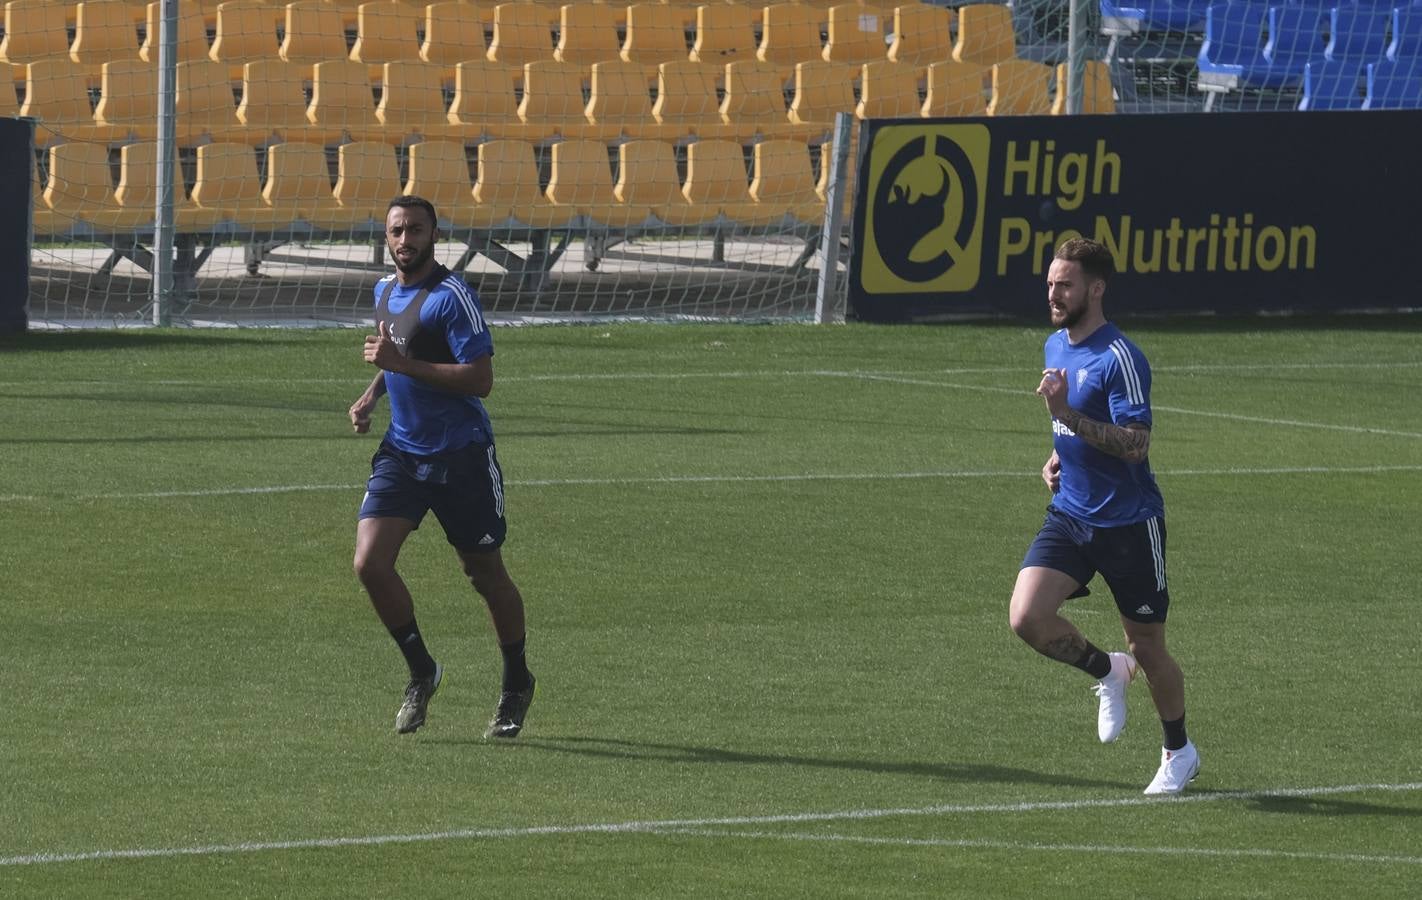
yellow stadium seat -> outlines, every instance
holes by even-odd
[[[66,23],[66,9],[64,5],[51,3],[46,0],[12,0],[5,4],[4,36],[0,43],[0,60],[20,65],[47,59],[62,58],[69,62],[69,41]]]
[[[852,136],[847,161],[847,168],[842,196],[842,204],[843,222],[849,222],[853,214],[853,209],[857,163],[857,136]],[[827,141],[820,145],[819,163],[815,191],[823,207],[828,201],[831,162],[834,150],[832,141]]]
[[[229,68],[229,74],[234,80],[241,77],[241,67],[249,62],[268,61],[278,59],[280,46],[276,36],[276,26],[271,8],[258,0],[229,0],[217,5],[216,32],[209,54],[212,60],[226,64]]]
[[[401,193],[424,197],[433,204],[442,223],[448,223],[456,229],[490,229],[508,215],[499,216],[496,210],[474,204],[468,152],[462,143],[450,141],[423,141],[409,147],[409,174]]]
[[[420,46],[417,32],[424,10],[398,0],[372,0],[358,7],[357,35],[350,52],[350,60],[377,66],[388,62],[419,59]]]
[[[346,59],[348,55],[341,9],[337,6],[318,0],[304,0],[286,5],[285,33],[279,51],[280,58],[285,62],[313,65],[322,61]]]
[[[775,65],[765,62],[744,60],[727,64],[725,70],[725,94],[721,107],[722,122],[728,126],[732,136],[743,142],[749,142],[759,135],[768,138],[780,137],[807,140],[813,135],[824,130],[820,125],[808,126],[791,122],[784,98],[781,75]]]
[[[653,66],[663,62],[689,58],[682,16],[679,8],[660,4],[642,3],[629,6],[627,12],[627,31],[621,54],[622,60]]]
[[[734,138],[737,132],[735,128],[722,122],[716,82],[718,73],[724,74],[724,67],[688,61],[663,62],[658,68],[658,84],[657,99],[652,109],[656,122],[671,129],[673,135],[693,134],[703,138]]]
[[[975,62],[984,65],[990,65],[1017,57],[1011,8],[1005,5],[993,4],[971,4],[959,7],[957,40],[953,50],[953,58],[961,62]]]
[[[649,209],[656,218],[672,226],[681,227],[704,224],[716,219],[718,209],[692,205],[683,193],[673,146],[665,141],[627,141],[619,146],[619,171],[613,194],[618,201]]]
[[[179,62],[191,60],[209,59],[210,48],[208,44],[204,14],[204,4],[195,1],[179,3],[177,22],[177,58]],[[139,50],[139,58],[153,64],[159,63],[159,39],[162,16],[161,1],[147,3],[144,40]]]
[[[474,138],[473,130],[449,122],[445,105],[440,70],[420,60],[385,63],[382,95],[376,110],[377,119],[387,128],[404,136],[416,134],[432,140]]]
[[[115,202],[121,213],[117,216],[119,228],[146,229],[154,223],[158,194],[157,169],[157,144],[153,142],[139,142],[124,145],[120,151],[119,181],[114,193]],[[173,208],[174,228],[181,233],[194,233],[210,230],[218,221],[218,216],[209,211],[197,209],[190,201],[182,169],[175,156],[173,163]]]
[[[522,2],[503,3],[495,8],[493,34],[487,52],[488,61],[514,66],[522,66],[529,62],[553,61],[553,44],[550,29],[544,13],[537,4]]]
[[[284,62],[274,56],[268,59],[247,63],[244,67],[242,96],[237,108],[237,118],[248,129],[247,142],[254,145],[263,145],[274,141],[293,140],[321,141],[323,136],[312,125],[307,114],[307,103],[303,82],[305,66]]]
[[[920,67],[952,59],[952,28],[954,24],[954,12],[946,7],[926,4],[896,6],[893,16],[893,40],[888,51],[888,58],[894,61]]]
[[[691,204],[706,210],[715,210],[728,221],[744,226],[757,226],[769,224],[783,217],[784,212],[760,206],[750,196],[748,179],[741,145],[737,142],[706,140],[691,144],[687,149],[688,155],[687,172],[684,193]]]
[[[1045,114],[1050,111],[1049,87],[1054,76],[1052,68],[1048,65],[1026,60],[1013,59],[993,64],[991,77],[992,89],[986,112],[989,116],[1011,115],[1030,115]]]
[[[35,143],[38,148],[68,141],[116,141],[122,139],[124,133],[109,126],[102,126],[96,123],[90,103],[87,78],[83,67],[64,58],[42,59],[28,64],[24,102],[20,108],[20,115],[36,119]]]
[[[286,222],[304,222],[319,230],[337,230],[351,227],[351,219],[336,202],[325,149],[321,145],[299,142],[287,142],[267,146],[267,175],[261,194],[264,203]]]
[[[760,61],[774,64],[784,83],[793,77],[794,66],[801,61],[822,59],[823,46],[820,35],[820,25],[826,13],[811,6],[798,3],[782,3],[764,6],[761,42],[756,55]]]
[[[753,164],[750,195],[766,214],[778,213],[777,219],[787,215],[801,223],[817,225],[823,223],[825,204],[815,191],[815,177],[807,145],[801,141],[771,140],[757,143],[753,149]]]
[[[749,5],[729,4],[708,4],[697,7],[696,38],[689,57],[690,61],[721,65],[741,59],[754,59],[757,49],[754,27],[758,16]]]
[[[792,122],[821,126],[827,131],[832,125],[837,112],[854,112],[853,80],[856,70],[826,62],[813,60],[797,64],[795,68],[795,93],[789,110]]]
[[[1106,114],[1115,112],[1115,102],[1110,71],[1106,63],[1098,60],[1087,60],[1083,84],[1081,112],[1087,114]],[[1068,95],[1068,74],[1066,62],[1056,66],[1056,89],[1051,111],[1053,115],[1065,114]]]
[[[550,60],[526,63],[524,70],[523,95],[518,110],[521,121],[529,125],[541,123],[567,138],[576,138],[591,132],[586,117],[582,89],[584,72],[582,68]]]
[[[95,121],[100,125],[111,127],[119,140],[153,141],[156,137],[157,105],[157,66],[136,58],[104,63],[102,68],[100,97],[94,112]]]
[[[15,88],[16,80],[23,80],[25,73],[24,66],[10,63],[0,63],[0,119],[19,116],[19,103]]]
[[[620,43],[618,35],[618,12],[615,7],[596,3],[570,3],[561,7],[559,37],[552,57],[561,62],[587,66],[595,63],[620,59]]]
[[[34,238],[39,241],[61,237],[68,234],[73,226],[73,220],[69,217],[57,214],[47,206],[44,200],[45,183],[40,180],[38,162],[32,153],[30,166],[32,178],[31,197],[31,228]]]
[[[524,122],[518,115],[518,98],[515,92],[511,70],[504,66],[486,61],[474,60],[460,63],[456,66],[455,91],[447,117],[448,123],[468,129],[466,142],[472,142],[474,137],[540,142],[550,139],[557,133],[551,124],[543,121]]]
[[[588,127],[582,130],[582,136],[595,140],[614,141],[625,135],[631,138],[683,138],[689,133],[677,124],[659,122],[654,116],[644,68],[641,64],[621,61],[598,62],[592,66],[591,98],[586,108]]]
[[[822,54],[823,60],[833,63],[857,65],[873,61],[886,59],[885,23],[878,9],[865,7],[855,3],[842,3],[829,9],[827,37]]]
[[[386,144],[377,142],[354,142],[341,145],[338,149],[337,179],[333,192],[342,215],[357,226],[374,225],[382,230],[390,199],[400,194],[402,185],[394,149]]]
[[[183,146],[190,146],[204,139],[215,142],[246,141],[249,129],[237,119],[235,102],[227,66],[210,60],[181,61],[176,66],[176,94],[177,142]]]
[[[353,141],[383,141],[393,144],[400,144],[403,134],[386,127],[377,117],[374,96],[366,64],[341,58],[316,63],[312,68],[312,97],[305,111],[310,127],[304,134],[306,140],[322,143],[340,143],[344,136]]]
[[[607,147],[602,141],[572,140],[554,144],[551,154],[551,176],[546,195],[554,206],[568,214],[582,217],[599,226],[623,230],[645,223],[651,214],[648,207],[624,202],[615,197]]]
[[[455,78],[455,69],[458,64],[470,60],[484,60],[486,56],[485,31],[480,7],[467,2],[438,2],[427,5],[426,11],[424,40],[420,48],[420,58],[428,63],[440,66],[442,77],[451,84]]]
[[[560,209],[549,202],[540,187],[538,169],[532,145],[526,142],[498,140],[479,144],[477,174],[473,192],[475,203],[488,208],[500,223],[508,219],[530,228],[548,228],[567,227],[571,218],[566,209]]]
[[[250,145],[236,143],[215,143],[199,146],[197,150],[196,176],[192,192],[192,200],[197,208],[217,215],[221,221],[233,223],[243,229],[269,231],[290,226],[290,220],[283,217],[283,211],[272,208],[262,198],[262,186],[258,173],[255,151]]]
[[[70,50],[70,57],[75,63],[96,67],[111,61],[138,58],[139,41],[131,7],[122,0],[84,0],[76,4],[76,21],[75,34]]]
[[[932,64],[927,69],[927,93],[921,112],[926,117],[982,116],[986,114],[986,101],[985,90],[989,70],[980,64],[950,60]]]
[[[858,119],[915,117],[919,116],[922,104],[918,91],[919,71],[909,64],[881,60],[862,65],[860,98],[855,110]]]
[[[43,192],[44,205],[59,219],[70,223],[66,231],[80,230],[74,226],[81,221],[99,231],[114,230],[103,222],[119,212],[113,196],[108,150],[104,145],[72,141],[67,143],[50,147],[48,151],[48,180]]]

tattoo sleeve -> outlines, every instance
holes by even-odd
[[[1124,427],[1097,421],[1083,416],[1079,411],[1070,408],[1058,420],[1089,445],[1105,453],[1136,464],[1146,459],[1150,442],[1150,431],[1146,426],[1136,423]]]

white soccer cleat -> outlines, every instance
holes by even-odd
[[[1115,741],[1124,729],[1127,718],[1126,690],[1139,669],[1133,657],[1123,652],[1113,652],[1109,654],[1111,662],[1111,672],[1094,686],[1094,690],[1099,699],[1098,724],[1098,737],[1103,744]]]
[[[1192,742],[1187,741],[1184,747],[1174,751],[1163,749],[1160,767],[1154,778],[1144,791],[1145,795],[1172,795],[1180,793],[1198,774],[1200,766],[1199,754]]]

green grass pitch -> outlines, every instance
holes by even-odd
[[[39,333],[0,342],[0,895],[7,897],[945,897],[1413,897],[1422,883],[1422,606],[1417,599],[1422,556],[1422,318],[1390,317],[1122,322],[1154,366],[1152,461],[1168,508],[1172,647],[1187,673],[1189,731],[1202,752],[1203,774],[1180,801],[1141,797],[1159,759],[1160,732],[1143,683],[1131,689],[1129,727],[1116,745],[1097,743],[1089,678],[1036,656],[1007,630],[1006,606],[1016,568],[1049,499],[1038,475],[1051,435],[1037,386],[1046,323],[921,328],[627,325],[498,329],[492,414],[507,482],[509,567],[526,594],[538,694],[522,738],[500,745],[480,739],[497,692],[497,656],[484,611],[431,519],[401,557],[429,645],[448,672],[425,729],[410,737],[392,733],[406,672],[350,570],[355,515],[377,435],[352,435],[344,412],[369,378],[358,330]],[[1097,644],[1119,649],[1121,629],[1100,583],[1067,612]]]

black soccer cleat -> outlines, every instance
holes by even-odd
[[[526,689],[519,691],[501,691],[495,714],[491,720],[485,733],[485,738],[514,738],[520,733],[529,707],[534,696],[536,681],[529,672],[529,683]]]
[[[407,685],[404,700],[397,714],[396,723],[396,731],[402,734],[414,732],[425,723],[428,705],[438,688],[442,679],[442,666],[436,662],[435,672],[428,678],[412,678]]]

